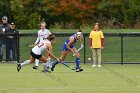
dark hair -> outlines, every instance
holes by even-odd
[[[82,30],[80,29],[78,29],[77,32],[82,32]]]
[[[46,38],[50,41],[52,40],[55,39],[56,36],[52,34],[51,34]]]

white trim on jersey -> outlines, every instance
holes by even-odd
[[[35,42],[35,44],[37,44],[43,42],[43,39],[48,37],[51,33],[48,29],[43,29],[45,30],[40,29],[38,32],[38,36]]]

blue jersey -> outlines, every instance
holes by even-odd
[[[67,38],[65,42],[62,47],[62,51],[68,51],[67,46],[70,41],[70,38]],[[72,48],[74,47],[74,43],[76,43],[77,39],[76,34],[71,35],[74,37],[74,41],[72,45],[69,47]]]

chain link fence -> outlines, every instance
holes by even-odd
[[[102,63],[107,63],[122,64],[126,64],[140,63],[140,56],[139,58],[140,50],[140,33],[104,33],[105,39],[105,45],[103,50],[102,51]],[[22,62],[30,58],[30,52],[32,48],[27,46],[34,44],[35,40],[36,42],[37,34],[35,33],[21,33],[15,36],[18,38],[16,39],[17,43],[16,42],[17,50],[17,60],[18,62]],[[92,52],[90,48],[89,47],[88,39],[89,35],[89,33],[84,33],[83,36],[83,40],[84,48],[80,50],[81,57],[81,62],[84,63],[92,63]],[[56,42],[53,46],[53,51],[56,56],[59,57],[61,56],[61,48],[66,39],[74,33],[54,33],[56,36]],[[3,44],[0,42],[1,46],[2,45],[1,49],[0,54],[3,54],[3,59],[0,61],[6,61],[6,44]],[[66,62],[75,62],[75,58],[72,55],[72,53],[69,53],[65,61]],[[8,34],[0,34],[0,41],[1,39],[3,37],[8,36]],[[81,46],[77,43],[76,42],[75,46],[77,49]],[[88,58],[91,58],[91,60],[88,60]],[[5,41],[6,43],[6,38]]]

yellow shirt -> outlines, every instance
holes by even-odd
[[[90,38],[92,39],[92,48],[101,48],[101,38],[104,38],[103,32],[101,30],[99,31],[94,31],[92,30],[89,37]]]

